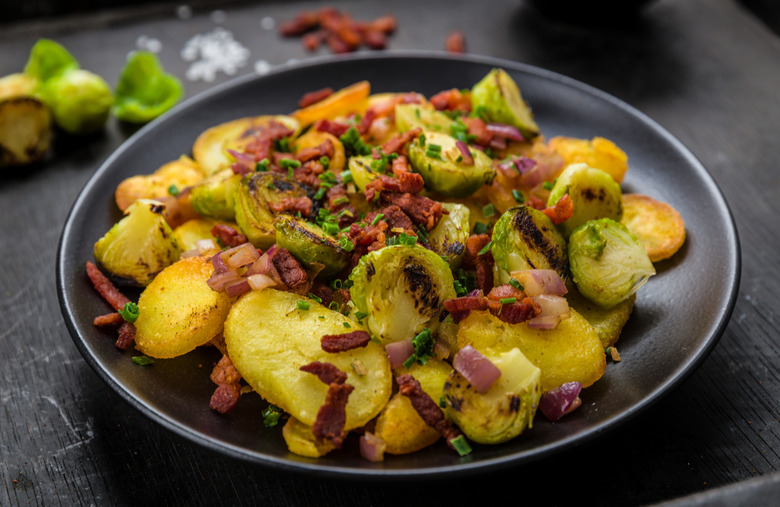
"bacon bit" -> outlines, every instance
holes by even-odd
[[[342,384],[346,382],[347,378],[347,374],[331,363],[318,361],[314,361],[306,365],[300,367],[300,370],[309,373],[316,375],[324,384],[329,385],[333,383]]]
[[[336,353],[351,350],[357,348],[363,348],[367,346],[372,336],[367,332],[363,330],[357,330],[352,332],[335,335],[324,335],[321,339],[321,347],[325,352]]]
[[[417,234],[414,230],[412,221],[397,205],[392,205],[383,208],[375,213],[369,214],[366,218],[367,221],[372,221],[380,212],[383,216],[381,220],[387,223],[388,227],[391,231],[399,229],[408,235],[412,235],[416,236]]]
[[[361,118],[360,122],[356,127],[358,131],[362,136],[368,133],[372,123],[376,119],[377,115],[375,109],[368,109]]]
[[[281,24],[279,28],[279,33],[286,37],[299,36],[315,28],[319,25],[319,19],[316,13],[304,10],[300,12],[292,19]]]
[[[515,297],[520,299],[525,297],[524,293],[510,284],[504,284],[493,287],[486,297],[489,299],[498,301],[498,300]]]
[[[96,290],[106,302],[119,312],[130,300],[121,293],[114,285],[97,267],[94,263],[87,261],[86,266],[87,274]]]
[[[364,43],[371,49],[376,50],[381,50],[387,48],[387,40],[388,38],[386,34],[380,31],[374,30],[366,30],[363,34]]]
[[[526,205],[538,210],[542,211],[546,209],[546,203],[538,197],[533,195],[529,195],[526,201]]]
[[[443,214],[443,208],[440,202],[431,199],[424,196],[415,195],[408,193],[381,193],[381,200],[386,204],[393,204],[398,206],[411,219],[414,224],[424,227],[426,231],[430,231],[437,225]]]
[[[454,88],[442,91],[431,97],[429,100],[436,110],[463,111],[471,111],[472,109],[470,94],[461,92],[461,90]]]
[[[406,146],[415,138],[419,136],[422,131],[421,127],[417,127],[410,130],[396,135],[382,145],[381,149],[383,154],[388,155],[395,153],[401,155],[405,150]]]
[[[301,109],[307,107],[320,101],[324,99],[333,94],[334,90],[328,87],[329,88],[325,88],[307,93],[302,96],[298,103],[298,108]]]
[[[453,53],[465,53],[465,37],[463,33],[459,31],[452,31],[447,37],[445,41],[445,47],[446,51]]]
[[[271,260],[273,265],[278,273],[281,280],[288,288],[292,292],[297,294],[304,295],[309,292],[310,284],[308,280],[308,275],[301,265],[287,249],[279,247],[276,250]]]
[[[385,232],[388,228],[387,222],[380,220],[377,224],[373,225],[366,220],[364,223],[368,224],[363,228],[357,223],[353,223],[347,233],[348,237],[356,245],[370,245],[376,241],[385,242]]]
[[[210,376],[210,380],[218,386],[212,395],[210,402],[210,408],[220,413],[225,414],[229,413],[235,406],[241,394],[241,384],[240,386],[241,375],[234,366],[231,360],[227,355],[224,355],[214,367]]]
[[[466,296],[462,297],[446,300],[443,305],[446,311],[450,313],[453,319],[454,323],[458,323],[467,317],[471,311],[478,310],[487,310],[488,306],[487,300],[482,296]]]
[[[483,146],[488,146],[495,135],[487,128],[487,124],[480,117],[466,117],[461,120],[467,125],[467,131],[469,135],[475,136],[474,143]]]
[[[318,145],[313,147],[308,147],[303,149],[297,153],[296,158],[303,163],[314,159],[318,159],[325,155],[330,158],[334,157],[335,149],[331,140],[327,139]]]
[[[129,322],[125,322],[120,326],[118,334],[119,335],[115,343],[116,348],[121,350],[125,350],[134,342],[136,331],[135,325]]]
[[[409,193],[416,194],[422,191],[424,187],[424,180],[420,174],[416,173],[412,173],[409,169],[407,157],[402,155],[393,160],[392,165],[392,171],[393,173],[399,181],[400,187],[400,191],[404,193]]]
[[[485,293],[489,293],[493,287],[493,270],[494,260],[490,251],[480,255],[479,252],[483,250],[490,241],[490,236],[486,234],[477,235],[475,234],[469,237],[466,242],[466,250],[463,262],[464,268],[476,270],[476,279],[477,287]]]
[[[107,314],[96,317],[93,320],[93,325],[97,327],[102,327],[106,326],[119,325],[125,322],[124,318],[117,312],[114,312]]]
[[[216,237],[222,246],[227,247],[235,247],[248,242],[247,237],[231,226],[223,224],[215,224],[210,231],[212,235]]]
[[[340,11],[333,7],[324,7],[316,12],[302,11],[292,19],[280,25],[279,32],[284,37],[303,36],[303,44],[306,49],[315,50],[324,39],[331,50],[336,53],[342,53],[356,51],[361,45],[365,44],[372,49],[385,49],[387,36],[396,30],[396,21],[394,17],[389,15],[380,17],[368,22],[354,20],[349,13]],[[311,32],[320,29],[316,32]]]
[[[346,422],[346,406],[349,396],[355,387],[349,384],[332,382],[330,383],[325,402],[318,412],[317,416],[312,428],[314,436],[319,440],[330,440],[336,448],[340,448],[344,439],[344,426]]]
[[[283,212],[295,214],[299,211],[304,218],[310,214],[312,206],[312,200],[306,196],[302,196],[298,197],[291,197],[283,198],[281,201],[269,203],[269,208],[276,213],[281,213]]]
[[[558,200],[554,206],[546,208],[542,210],[556,225],[560,224],[571,218],[573,211],[573,200],[566,194]]]
[[[453,439],[461,435],[460,431],[445,417],[440,407],[433,401],[429,395],[422,390],[420,383],[409,374],[404,374],[396,378],[399,388],[399,392],[403,395],[408,397],[414,408],[427,425],[437,430],[446,440],[449,446],[452,447],[450,443]]]

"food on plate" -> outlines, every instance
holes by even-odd
[[[266,426],[278,426],[290,452],[313,459],[340,450],[346,439],[359,439],[360,453],[369,461],[419,451],[440,441],[463,456],[473,451],[470,444],[493,445],[529,436],[540,406],[553,422],[575,410],[607,369],[607,354],[615,361],[620,333],[638,302],[637,290],[655,274],[647,238],[661,243],[665,205],[640,205],[622,192],[615,173],[599,168],[599,157],[563,163],[589,142],[547,143],[511,75],[496,68],[470,89],[448,89],[429,97],[413,92],[372,94],[367,80],[337,90],[321,89],[304,96],[293,113],[241,118],[211,127],[194,140],[192,155],[167,164],[149,176],[135,176],[120,183],[115,200],[126,215],[94,245],[97,264],[115,282],[142,287],[137,308],[90,262],[88,272],[96,287],[116,312],[95,319],[102,328],[122,324],[118,348],[132,345],[151,358],[170,359],[199,347],[211,347],[219,357],[210,376],[216,387],[208,401],[216,416],[228,417],[243,396],[261,396],[268,404]],[[629,215],[633,224],[652,220],[644,244],[619,221]],[[661,249],[669,256],[680,246]]]
[[[596,167],[610,174],[617,183],[621,183],[628,169],[628,156],[612,141],[599,136],[589,140],[565,136],[554,136],[548,142],[549,147],[561,155],[566,166],[578,163],[584,163],[591,167]]]
[[[115,88],[116,99],[111,112],[120,120],[135,123],[146,123],[156,118],[167,111],[177,103],[183,95],[184,91],[181,81],[171,74],[165,72],[156,55],[147,51],[134,51],[129,56],[121,71]]]
[[[623,201],[624,212],[621,221],[639,240],[646,249],[651,262],[657,262],[671,257],[683,246],[686,237],[684,222],[678,211],[668,204],[648,196],[639,194],[623,194]]]

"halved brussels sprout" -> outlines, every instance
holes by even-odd
[[[42,102],[32,96],[16,96],[9,98],[0,98],[0,167],[25,164],[37,161],[43,158],[50,146],[52,118],[49,108]]]
[[[542,212],[531,207],[525,205],[512,208],[503,214],[496,223],[493,230],[491,252],[494,258],[497,283],[508,283],[511,272],[529,269],[553,269],[564,279],[568,278],[569,268],[566,242],[549,217]]]
[[[516,127],[526,139],[530,139],[539,134],[540,130],[534,119],[531,109],[523,99],[519,88],[513,79],[502,69],[493,69],[479,82],[473,86],[471,93],[472,104],[475,109],[482,108],[490,121],[507,124]]]
[[[206,174],[212,174],[228,167],[233,163],[233,158],[227,150],[234,150],[242,153],[245,147],[254,139],[260,131],[272,122],[280,123],[292,131],[294,137],[300,130],[300,123],[294,118],[282,115],[270,116],[247,117],[227,122],[210,128],[199,135],[192,148],[193,157]]]
[[[137,123],[146,123],[159,116],[175,105],[183,95],[184,91],[181,81],[173,75],[165,72],[156,54],[146,51],[135,51],[129,55],[121,71],[116,87],[116,101],[112,109],[115,116],[120,120]]]
[[[235,218],[235,207],[236,197],[242,177],[229,169],[225,169],[208,177],[190,189],[190,203],[194,210],[201,215],[218,219],[231,220]]]
[[[421,246],[394,245],[382,248],[363,256],[348,278],[354,283],[350,290],[352,301],[361,312],[368,314],[366,321],[369,329],[385,343],[389,343],[412,338],[426,327],[436,327],[444,300],[456,297],[453,285],[453,275],[447,263],[436,253]]]
[[[98,266],[108,272],[118,283],[137,286],[147,286],[157,274],[179,258],[180,249],[172,234],[172,230],[163,216],[164,205],[158,201],[142,199],[134,202],[126,211],[126,215],[120,220],[101,238],[95,244],[93,253]]]
[[[362,192],[364,192],[368,184],[373,180],[379,178],[380,174],[376,172],[372,169],[371,164],[375,159],[370,155],[366,155],[364,156],[353,156],[348,159],[348,169],[352,177],[356,187]]]
[[[278,246],[287,249],[300,261],[307,267],[317,263],[324,265],[321,274],[325,276],[331,276],[345,269],[349,261],[349,253],[340,246],[336,238],[326,233],[322,228],[303,219],[284,214],[274,218],[273,225],[276,230],[276,241]]]
[[[603,308],[611,308],[630,297],[656,272],[645,249],[634,235],[622,224],[611,219],[606,218],[587,222],[575,230],[569,238],[568,250],[573,281],[582,295]]]
[[[270,208],[270,203],[279,202],[286,198],[302,197],[307,195],[303,187],[295,181],[291,181],[287,176],[276,172],[256,172],[241,181],[235,198],[235,219],[241,230],[247,237],[252,244],[259,248],[268,249],[275,241],[276,233],[272,223],[276,214]]]
[[[432,131],[445,133],[449,133],[454,120],[444,113],[435,109],[431,105],[411,104],[399,104],[395,106],[395,124],[398,131],[403,132],[419,127],[425,131]]]
[[[452,372],[444,385],[444,397],[447,405],[446,412],[469,439],[482,444],[496,444],[505,442],[519,435],[527,428],[531,427],[541,394],[540,380],[542,371],[527,359],[517,347],[502,353],[492,354],[488,352],[486,357],[502,372],[495,384],[482,395],[457,371]]]
[[[570,218],[557,226],[566,238],[579,226],[590,220],[602,218],[610,218],[620,222],[623,213],[622,192],[618,183],[606,172],[583,163],[569,165],[556,180],[548,199],[548,206],[553,206],[567,193],[573,202],[573,213]]]
[[[439,222],[429,234],[428,239],[433,251],[446,257],[452,270],[459,267],[465,252],[465,245],[470,233],[470,211],[467,205],[455,203],[442,203],[445,212]]]
[[[471,154],[474,163],[466,162],[461,152],[456,145],[457,140],[449,135],[430,131],[425,131],[423,135],[414,140],[409,146],[409,159],[414,170],[422,175],[427,188],[449,197],[464,197],[471,194],[484,184],[492,181],[495,174],[491,158],[481,151],[464,146]]]

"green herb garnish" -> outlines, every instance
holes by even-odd
[[[118,311],[124,320],[130,323],[134,323],[137,319],[139,315],[139,309],[136,303],[130,302],[126,302],[123,308]]]

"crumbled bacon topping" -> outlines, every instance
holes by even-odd
[[[371,338],[370,334],[363,330],[356,330],[348,333],[333,335],[324,335],[321,339],[321,346],[323,350],[330,353],[334,353],[346,351],[367,346]]]

